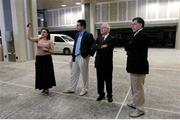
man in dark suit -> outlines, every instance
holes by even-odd
[[[85,27],[86,29],[86,21],[84,20],[78,20],[77,23],[77,30],[80,31],[76,34],[75,39],[75,43],[73,49],[72,58],[71,77],[70,81],[70,85],[69,89],[64,93],[74,93],[76,89],[80,75],[80,73],[83,81],[83,86],[81,91],[79,95],[81,96],[85,95],[88,91],[88,72],[89,60],[91,52],[92,44],[93,46],[94,40],[93,35],[90,33],[86,32]]]
[[[108,102],[112,102],[113,101],[112,94],[112,81],[113,63],[113,55],[114,43],[114,39],[110,34],[109,36],[110,28],[109,24],[105,23],[104,22],[101,26],[100,30],[101,34],[97,39],[95,43],[94,47],[93,47],[96,52],[95,62],[95,66],[97,74],[97,88],[99,96],[98,95],[97,101],[100,101],[104,99],[105,98],[104,87],[104,83],[106,84],[106,88],[107,94]]]
[[[137,17],[132,20],[132,22],[131,27],[134,33],[132,39],[125,47],[125,49],[127,53],[127,65],[126,69],[128,73],[130,73],[131,84],[132,98],[132,103],[126,104],[130,107],[136,109],[128,115],[130,115],[130,117],[138,117],[142,115],[144,115],[143,105],[145,101],[144,96],[144,82],[146,74],[150,73],[149,72],[149,65],[147,57],[148,57],[148,47],[147,36],[144,32],[143,28],[145,23],[143,19],[139,17]]]

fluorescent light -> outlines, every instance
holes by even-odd
[[[42,18],[39,20],[44,21],[44,19]]]
[[[64,7],[68,6],[64,4],[60,6]]]
[[[76,5],[80,5],[82,3],[75,3]]]

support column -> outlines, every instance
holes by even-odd
[[[91,3],[90,4],[90,31],[94,36],[95,40],[97,36],[95,25],[96,21],[96,13],[95,2]]]
[[[29,42],[29,40],[27,40],[27,29],[26,25],[30,22],[32,23],[33,27],[33,33],[34,35],[38,35],[37,18],[37,5],[36,0],[0,0],[0,16],[1,22],[0,20],[1,26],[2,40],[4,55],[4,61],[13,61],[22,62],[28,60],[34,59],[35,57],[35,48],[33,43]]]
[[[31,0],[31,6],[30,4],[31,8],[30,10],[31,12],[31,19],[33,30],[33,34],[34,36],[38,36],[38,29],[37,16],[37,0]],[[37,48],[35,44],[34,49],[34,51],[37,51]],[[33,52],[34,54],[33,53],[35,59],[35,52]]]
[[[24,0],[11,0],[11,4],[12,20],[13,31],[14,41],[15,50],[16,60],[18,62],[22,62],[27,60],[27,44],[26,37],[25,26],[26,22],[25,24],[25,19],[24,14],[25,16],[24,7]]]
[[[86,29],[87,31],[93,33],[91,34],[95,35],[95,3],[88,3],[84,4],[85,8],[84,10],[86,23],[87,23]]]
[[[1,28],[2,41],[3,53],[4,51],[3,55],[4,55],[3,57],[5,62],[11,61],[15,61],[15,54],[14,43],[13,34],[12,21],[10,0],[0,0],[0,16],[1,22],[0,20]]]
[[[21,62],[28,60],[34,59],[35,56],[34,44],[28,40],[27,39],[27,29],[26,25],[30,22],[32,23],[33,27],[33,32],[36,37],[38,33],[37,20],[37,7],[36,0],[30,0],[32,1],[26,0],[11,0],[12,15],[13,21],[14,41],[16,53],[16,61]]]
[[[90,31],[90,3],[86,3],[85,5],[84,3],[85,9],[84,10],[86,23],[87,25],[86,24],[86,29],[89,33]]]
[[[82,19],[85,19],[85,5],[83,3],[81,6],[82,15]]]
[[[3,10],[4,12],[3,5],[3,0],[0,0],[0,26],[2,41],[2,46],[0,46],[4,49],[2,49],[3,53],[2,54],[7,54],[7,48],[4,48],[7,46],[5,40],[5,29],[4,18],[4,14]],[[4,55],[2,56],[3,58],[2,59],[7,62],[8,60],[8,58],[4,58]]]
[[[30,12],[31,18],[31,20],[33,28],[33,33],[36,37],[38,34],[38,30],[37,17],[37,0],[31,0],[30,5],[31,9],[30,7],[31,14]]]
[[[177,27],[176,36],[175,48],[180,50],[180,7],[179,10],[179,18]],[[180,5],[179,4],[179,6],[180,6]]]
[[[26,12],[25,17],[26,21],[26,25],[29,23],[32,23],[33,34],[34,36],[38,36],[38,32],[37,17],[37,0],[25,0],[25,8]],[[35,58],[36,45],[30,41],[28,39],[27,41],[27,48],[28,60],[31,60]],[[26,31],[28,31],[27,27],[26,27]],[[26,33],[27,35],[27,32]]]

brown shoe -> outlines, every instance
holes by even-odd
[[[128,115],[131,116],[129,117],[135,118],[139,117],[145,114],[145,112],[137,109],[136,109]]]
[[[44,90],[43,94],[46,96],[50,95],[49,94],[49,90],[47,89],[45,90]]]

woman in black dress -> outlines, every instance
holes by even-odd
[[[41,31],[41,36],[39,37],[33,37],[32,35],[31,28],[31,24],[28,24],[28,39],[33,42],[37,43],[37,51],[35,65],[35,77],[36,75],[35,89],[44,90],[41,92],[45,95],[48,95],[49,93],[49,88],[52,88],[52,86],[56,86],[55,76],[54,73],[54,69],[52,60],[51,53],[53,53],[53,43],[54,42],[50,41],[50,33],[48,29],[46,28],[42,28]]]

